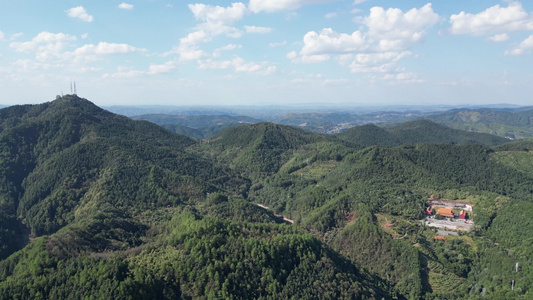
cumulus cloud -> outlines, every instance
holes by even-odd
[[[175,66],[173,62],[168,62],[164,64],[154,64],[150,65],[147,74],[152,75],[160,74],[169,73],[175,68]]]
[[[327,19],[332,19],[337,17],[338,16],[336,12],[329,12],[331,13],[327,13],[324,17]]]
[[[88,14],[84,7],[82,6],[77,6],[79,7],[74,7],[67,10],[66,11],[67,15],[72,18],[77,18],[85,22],[92,22],[93,20],[93,16]]]
[[[262,12],[274,12],[297,9],[302,6],[309,4],[314,4],[318,3],[331,2],[336,0],[250,0],[249,7],[250,10],[255,13]]]
[[[390,8],[386,10],[381,7],[375,7],[371,8],[369,16],[363,19],[363,24],[369,27],[368,36],[379,41],[378,47],[382,51],[401,50],[406,48],[415,43],[422,41],[426,35],[426,30],[439,21],[439,16],[433,10],[430,2],[419,9],[414,8],[404,13],[402,10],[395,8]]]
[[[463,11],[450,17],[450,21],[451,25],[450,32],[457,35],[461,34],[478,35],[483,35],[526,30],[533,30],[533,16],[527,13],[519,2],[510,2],[507,7],[502,7],[498,5],[493,6],[477,14],[467,13]]]
[[[417,82],[412,73],[406,73],[402,67],[398,66],[398,62],[405,57],[414,56],[409,49],[415,44],[423,41],[427,30],[439,21],[440,17],[434,12],[432,7],[430,3],[418,8],[414,8],[405,12],[396,8],[385,9],[381,7],[374,7],[370,9],[369,15],[358,19],[368,30],[359,30],[349,34],[336,32],[330,28],[324,28],[321,32],[310,31],[303,36],[303,46],[299,52],[295,51],[290,52],[285,56],[295,63],[317,63],[326,61],[334,58],[339,64],[348,66],[352,73],[366,73],[373,78],[395,80],[406,82]],[[370,74],[380,74],[377,77]]]
[[[384,73],[399,72],[403,70],[401,68],[397,67],[396,63],[403,58],[411,55],[412,53],[409,51],[404,51],[402,52],[395,52],[373,53],[361,53],[356,55],[354,61],[351,63],[350,68],[352,73]]]
[[[14,40],[22,36],[24,34],[21,32],[17,32],[19,33],[12,34],[9,39],[12,40]]]
[[[209,56],[206,52],[200,49],[200,44],[211,41],[214,36],[224,34],[229,37],[236,38],[240,37],[243,33],[232,25],[242,19],[248,11],[246,7],[242,2],[232,3],[231,6],[226,7],[207,5],[198,3],[187,5],[197,20],[204,21],[196,26],[196,31],[190,33],[185,37],[181,38],[179,45],[170,52],[165,54],[178,53],[181,60],[193,60],[204,59]]]
[[[265,62],[261,63],[249,62],[240,57],[236,57],[232,60],[227,60],[217,61],[209,59],[203,60],[198,61],[200,69],[232,69],[236,72],[251,73],[262,75],[269,75],[275,73],[278,69],[274,66],[272,66]]]
[[[294,51],[287,54],[287,58],[291,59],[295,63],[317,63],[329,60],[332,55],[338,55],[349,54],[364,51],[368,46],[367,42],[360,31],[356,31],[351,34],[339,33],[330,28],[325,28],[318,33],[314,31],[309,32],[304,36],[303,41],[304,45],[299,53]]]
[[[508,40],[509,38],[509,36],[505,33],[501,34],[497,34],[486,39],[489,41],[496,42],[503,42]]]
[[[244,26],[246,32],[249,33],[270,33],[273,29],[270,27],[249,26],[248,26]]]
[[[208,55],[208,54],[199,48],[199,44],[211,41],[212,37],[207,33],[203,30],[199,30],[188,34],[186,37],[180,38],[180,44],[168,54],[172,53],[176,53],[180,55],[180,59],[186,61],[195,60],[203,58]]]
[[[47,61],[53,59],[57,59],[61,57],[64,49],[77,39],[77,37],[62,33],[51,33],[46,31],[40,33],[31,40],[26,42],[12,42],[8,45],[17,52],[31,53],[35,53],[35,58],[41,61]]]
[[[530,35],[530,36],[520,43],[520,45],[516,48],[512,50],[506,52],[506,55],[521,55],[525,53],[525,52],[529,50],[533,50],[533,35]]]
[[[141,49],[127,44],[109,43],[105,42],[101,42],[96,45],[92,44],[88,44],[76,49],[73,53],[76,55],[102,55],[119,54],[123,54],[137,52],[143,52],[147,50]]]
[[[134,5],[123,2],[117,6],[121,9],[130,10],[134,8]]]
[[[229,44],[228,45],[215,49],[213,55],[215,57],[220,57],[221,53],[222,52],[227,51],[231,51],[237,49],[241,49],[243,45]]]
[[[1,30],[0,32],[0,41],[4,40],[5,36],[3,32]]]
[[[133,70],[123,67],[119,67],[116,73],[106,73],[102,76],[104,79],[109,78],[116,78],[120,79],[127,78],[131,78],[143,76],[151,76],[168,73],[172,72],[175,68],[175,64],[172,60],[163,64],[151,64],[147,71],[141,70]]]
[[[232,5],[228,7],[215,6],[202,4],[201,3],[191,4],[188,5],[189,8],[194,15],[197,20],[205,21],[205,24],[208,24],[210,28],[213,26],[228,26],[233,24],[234,22],[242,19],[247,11],[246,7],[243,3],[240,2],[236,3],[232,3]]]
[[[354,52],[363,50],[367,47],[365,39],[360,31],[356,31],[351,34],[339,33],[336,32],[330,28],[325,28],[319,33],[312,31],[307,33],[303,39],[304,45],[299,54],[305,55],[336,54]]]
[[[393,80],[398,83],[419,83],[423,82],[423,81],[419,79],[416,73],[399,73],[395,74],[388,74],[383,77],[383,79],[388,80]]]
[[[281,42],[273,42],[269,44],[269,47],[275,48],[273,47],[279,47],[283,46],[287,44],[287,41],[285,40]]]

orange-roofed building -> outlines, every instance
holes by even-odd
[[[438,214],[444,217],[454,217],[454,212],[453,214],[452,208],[439,208],[437,212],[437,214]]]
[[[443,236],[435,236],[434,239],[434,241],[441,240],[446,242],[447,240],[447,238]]]

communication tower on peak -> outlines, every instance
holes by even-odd
[[[74,86],[73,84],[74,90],[74,95],[77,95],[76,87],[76,83],[74,80]]]

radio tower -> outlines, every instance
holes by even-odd
[[[73,93],[73,88],[72,81],[70,78],[70,89],[72,95]]]
[[[74,80],[74,95],[77,95],[76,87],[76,83]]]

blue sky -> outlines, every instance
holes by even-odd
[[[101,105],[157,104],[184,105],[343,103],[359,105],[408,104],[481,104],[506,103],[533,105],[533,1],[454,0],[428,1],[330,0],[250,0],[242,2],[221,1],[135,0],[122,1],[102,0],[82,1],[0,0],[0,104],[36,103],[52,100],[57,94],[70,92],[69,79],[76,80],[79,95]]]

